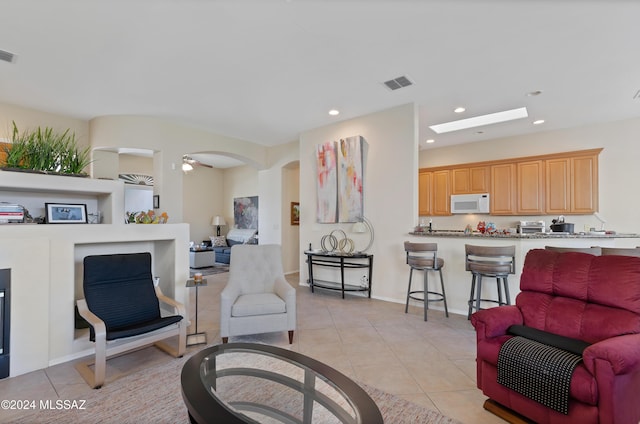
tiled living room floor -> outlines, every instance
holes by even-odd
[[[258,341],[292,349],[324,362],[356,380],[430,408],[466,423],[502,423],[503,421],[481,408],[485,398],[475,385],[475,334],[466,316],[452,314],[446,319],[443,312],[431,310],[428,323],[423,321],[421,307],[410,308],[409,314],[404,314],[404,305],[348,295],[344,301],[337,292],[318,290],[313,295],[308,287],[297,286],[298,274],[292,274],[286,277],[297,289],[298,326],[292,346],[288,344],[286,333],[274,333],[256,336],[231,338],[230,341]],[[66,363],[24,375],[0,381],[0,399],[45,399],[52,391],[65,398],[82,398],[82,394],[91,390],[77,373],[72,363]],[[219,294],[226,282],[228,273],[207,276],[208,286],[199,288],[198,331],[206,331],[208,343],[219,342]],[[171,357],[152,347],[110,360],[107,366],[107,381],[141,370],[150,364],[171,361]],[[191,305],[195,300],[195,291],[191,290]],[[190,346],[187,350],[200,350],[201,346]]]

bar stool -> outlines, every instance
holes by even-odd
[[[410,272],[405,309],[405,313],[407,313],[410,299],[416,300],[424,302],[424,321],[427,321],[428,302],[441,301],[444,303],[445,314],[448,318],[448,310],[442,272],[444,264],[444,260],[437,257],[437,243],[416,243],[405,241],[404,246],[406,254],[406,262],[410,267]],[[429,271],[438,271],[440,278],[441,288],[441,292],[428,291],[428,275]],[[412,290],[412,275],[414,270],[420,271],[424,271],[424,285],[422,290]],[[432,298],[428,297],[432,294]]]
[[[473,309],[480,310],[480,301],[497,303],[500,306],[510,304],[510,297],[508,285],[508,274],[515,274],[515,246],[508,246],[498,247],[469,245],[465,244],[466,262],[466,270],[471,271],[472,275],[471,291],[468,303],[468,318],[469,320]],[[498,296],[498,300],[481,298],[483,277],[496,278]],[[506,301],[503,301],[502,291],[500,284],[502,280],[505,293]]]

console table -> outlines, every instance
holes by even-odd
[[[367,296],[371,298],[373,259],[373,255],[363,253],[345,254],[330,252],[306,250],[304,253],[307,257],[308,270],[309,274],[309,284],[313,293],[315,287],[331,290],[340,290],[344,300],[345,292],[367,292]],[[340,282],[315,279],[313,272],[313,266],[322,266],[327,267],[340,268]],[[359,269],[368,268],[368,285],[361,285],[345,283],[345,269]]]

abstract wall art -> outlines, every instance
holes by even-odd
[[[317,223],[337,223],[337,172],[336,149],[336,143],[332,141],[316,145],[316,154],[317,174],[316,178],[317,192]]]
[[[258,196],[254,196],[250,197],[246,197],[234,198],[234,224],[235,228],[244,229],[258,229]]]
[[[359,221],[363,214],[363,138],[359,136],[355,136],[339,140],[338,149],[338,200],[339,222],[354,222]]]
[[[364,166],[366,154],[366,143],[362,136],[353,136],[338,141],[326,142],[316,146],[317,177],[317,223],[358,222],[363,215],[364,201]]]

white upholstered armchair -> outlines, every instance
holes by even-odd
[[[229,336],[235,336],[282,331],[288,331],[289,343],[293,342],[293,334],[296,327],[296,291],[285,279],[282,266],[281,246],[277,245],[233,245],[232,251],[228,284],[221,293],[221,308],[220,331],[223,343],[227,343]]]

